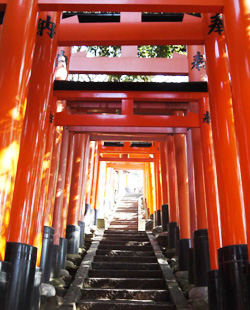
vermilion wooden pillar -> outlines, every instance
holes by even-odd
[[[162,196],[162,185],[161,180],[160,161],[160,154],[159,150],[155,153],[154,168],[155,184],[156,202],[156,221],[158,226],[161,225],[161,214]],[[159,149],[159,143],[157,143],[157,148]]]
[[[220,216],[219,199],[218,192],[217,175],[215,163],[215,159],[212,134],[211,123],[207,123],[203,121],[204,117],[210,110],[208,99],[204,97],[200,102],[199,107],[200,112],[201,134],[202,150],[203,154],[205,183],[207,204],[208,212],[207,214],[208,218],[208,230],[209,240],[210,262],[211,270],[218,270],[218,256],[217,251],[222,245],[221,239],[220,222]]]
[[[71,180],[72,176],[72,169],[73,163],[74,147],[75,137],[74,133],[70,132],[69,135],[69,140],[67,156],[67,162],[65,178],[64,193],[62,210],[61,227],[61,231],[60,236],[63,238],[67,237],[66,236],[66,229],[67,223],[68,209],[70,193]]]
[[[226,37],[226,41],[228,49],[229,63],[229,67],[231,75],[231,81],[233,101],[233,109],[235,118],[236,134],[240,162],[243,190],[245,203],[246,221],[248,245],[248,252],[250,256],[250,211],[249,207],[250,203],[249,187],[250,181],[250,129],[249,119],[250,115],[249,98],[250,66],[250,56],[249,35],[250,19],[249,21],[250,8],[249,1],[245,0],[238,0],[234,1],[230,0],[228,1],[224,1],[224,16]]]
[[[78,253],[80,238],[80,228],[78,225],[80,205],[81,186],[82,182],[84,161],[84,150],[85,138],[86,138],[85,134],[76,134],[75,139],[75,148],[73,160],[72,178],[70,192],[69,206],[68,213],[67,222],[66,237],[68,240],[68,253],[72,254],[76,254]]]
[[[68,75],[69,65],[70,58],[71,54],[71,47],[69,46],[65,47],[58,47],[57,54],[57,61],[55,75],[55,79],[58,80],[66,80]]]
[[[162,196],[163,204],[168,204],[169,202],[169,183],[167,159],[167,145],[166,141],[160,143],[160,150],[161,166],[162,184]]]
[[[60,239],[61,235],[61,225],[62,215],[61,217],[62,212],[63,198],[65,184],[65,180],[67,161],[68,149],[69,137],[69,133],[68,128],[64,128],[63,131],[62,136],[62,140],[60,157],[58,174],[56,190],[56,195],[55,199],[53,217],[53,221],[52,225],[54,229],[54,244],[59,244]]]
[[[197,228],[197,219],[196,204],[195,187],[194,166],[193,149],[192,134],[190,129],[188,129],[186,134],[187,140],[187,157],[188,177],[189,198],[189,205],[190,223],[190,227],[191,235]],[[193,248],[193,242],[191,237],[191,244]]]
[[[170,222],[174,222],[179,223],[179,213],[178,196],[177,179],[176,164],[175,153],[174,136],[172,135],[168,135],[167,137],[167,141],[168,161],[169,183],[170,213]]]
[[[172,135],[168,135],[167,138],[167,157],[168,163],[169,185],[169,204],[170,208],[169,213],[168,236],[168,248],[171,249],[176,248],[176,229],[179,229],[178,224],[179,226],[179,211],[178,194],[177,181],[176,160],[175,153],[174,136]]]
[[[88,174],[89,155],[90,151],[90,135],[88,134],[86,134],[85,145],[84,149],[85,151],[83,172],[82,191],[81,197],[80,208],[79,221],[83,222],[84,219],[85,207],[86,187]]]
[[[39,235],[39,243],[36,245],[38,249],[37,262],[37,266],[40,266],[41,253],[42,249],[43,237],[43,233],[42,228],[44,227],[45,211],[48,192],[49,182],[50,177],[51,163],[53,148],[54,139],[53,139],[55,131],[55,127],[53,123],[49,122],[49,127],[46,135],[45,150],[43,160],[42,178],[39,197],[38,198],[38,213],[40,216],[36,219],[40,221],[35,228],[37,232],[33,233],[34,236]],[[56,98],[50,97],[50,111],[53,116],[56,112],[56,108],[57,102]],[[51,238],[53,237],[53,230],[51,230],[52,235]]]
[[[153,219],[154,209],[153,193],[152,178],[150,167],[150,163],[147,163],[145,164],[146,166],[147,177],[148,185],[147,189],[148,193],[148,206],[150,210],[150,215],[151,219]]]
[[[97,166],[98,164],[97,171],[97,178],[96,185],[95,200],[95,207],[94,205],[95,210],[98,210],[98,199],[99,195],[100,179],[100,165],[101,163],[98,159],[97,162]]]
[[[61,148],[62,136],[62,127],[57,126],[56,128],[55,126],[54,137],[53,148],[51,160],[50,177],[49,176],[48,190],[46,202],[45,206],[45,210],[44,225],[50,227],[52,227],[53,217],[56,188],[58,173],[59,164]]]
[[[188,270],[188,253],[190,245],[190,221],[189,206],[188,185],[187,162],[187,156],[186,135],[182,134],[175,134],[174,138],[175,142],[176,165],[177,175],[178,188],[179,204],[179,212],[180,230],[179,251],[178,255],[179,259],[179,270]],[[184,112],[177,112],[177,115],[182,115]]]
[[[96,222],[96,216],[95,201],[97,188],[98,174],[98,168],[99,156],[98,147],[98,143],[96,143],[95,147],[94,158],[93,171],[91,191],[90,203],[91,207],[94,211],[95,212],[94,217],[93,225],[94,224],[95,226]]]
[[[25,245],[29,244],[38,247],[40,241],[40,237],[43,227],[40,220],[43,216],[42,211],[39,215],[39,207],[38,200],[42,178],[42,169],[45,140],[49,125],[50,119],[49,104],[51,93],[53,80],[57,46],[57,37],[55,32],[55,28],[59,23],[61,14],[52,12],[44,12],[39,14],[39,19],[37,36],[30,85],[27,100],[27,105],[21,141],[20,152],[11,213],[8,240],[9,242],[6,248],[6,256],[13,255],[12,250],[13,247],[20,247],[20,243]],[[51,27],[48,34],[43,27],[44,22],[49,20]],[[13,290],[11,298],[18,298]],[[13,305],[14,301],[9,299],[9,302]],[[18,285],[17,281],[14,285]]]
[[[85,201],[86,209],[85,214],[86,218],[85,225],[87,220],[88,223],[86,224],[90,225],[92,220],[91,217],[92,210],[91,209],[91,198],[92,184],[93,176],[94,162],[95,146],[95,142],[93,141],[91,141],[90,146],[89,159],[88,168],[88,172],[86,188],[86,196]],[[108,182],[110,181],[109,179]]]
[[[197,227],[198,230],[207,229],[207,214],[205,193],[204,176],[203,162],[202,153],[200,128],[192,128],[191,131],[192,142],[193,154],[194,170],[195,190],[196,205]],[[200,65],[199,70],[196,67],[192,68],[193,57],[199,53],[204,56],[204,47],[192,45],[193,46],[188,46],[188,53],[189,75],[189,81],[191,82],[206,81],[206,71],[204,67]],[[199,113],[199,108],[197,102],[190,102],[190,111],[195,113]]]
[[[4,259],[6,239],[8,227],[14,187],[20,144],[21,134],[27,99],[27,94],[31,71],[35,43],[38,12],[37,0],[26,0],[22,2],[12,0],[5,12],[4,22],[1,33],[0,54],[0,119],[0,130],[1,134],[0,139],[0,168],[1,172],[0,181],[0,260]]]
[[[151,189],[152,197],[152,204],[153,208],[152,208],[154,212],[153,213],[154,215],[157,209],[156,204],[156,195],[155,182],[155,178],[154,163],[150,162],[152,163],[149,163],[149,168],[150,168],[149,170],[150,182],[152,190]]]
[[[201,136],[200,128],[192,128],[188,133],[188,138],[189,144],[192,148],[193,164],[195,199],[195,210],[192,209],[190,204],[191,234],[192,248],[189,258],[193,258],[193,266],[190,264],[190,271],[193,270],[194,280],[195,287],[207,286],[207,275],[210,268],[208,237],[207,210],[205,190],[204,177],[203,159],[202,155]],[[201,62],[194,66],[194,58],[199,54],[202,60],[204,57],[204,47],[202,46],[191,45],[187,47],[188,54],[189,76],[189,81],[191,82],[206,81],[206,74],[205,65]],[[189,108],[190,112],[199,114],[199,109],[198,102],[189,102]]]
[[[245,289],[242,279],[243,275],[241,265],[248,262],[248,254],[246,242],[246,235],[244,221],[244,204],[241,183],[241,178],[236,145],[234,122],[232,107],[232,101],[227,64],[226,52],[223,33],[211,32],[212,15],[204,17],[204,28],[208,78],[209,86],[211,117],[214,143],[217,171],[221,218],[222,248],[218,251],[220,275],[222,275],[223,291],[223,309],[246,309],[246,302]],[[208,112],[204,117],[204,121],[208,121],[210,116]]]

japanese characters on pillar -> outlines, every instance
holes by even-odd
[[[204,14],[204,28],[207,68],[209,87],[211,118],[217,170],[221,217],[222,239],[223,246],[246,243],[246,238],[244,222],[244,204],[241,183],[241,174],[239,169],[236,142],[234,120],[232,105],[232,100],[226,54],[224,33],[214,32],[209,31],[212,21],[213,15]],[[203,118],[203,122],[210,122],[209,110],[205,112]]]
[[[16,241],[38,246],[40,235],[36,228],[43,214],[38,214],[39,208],[39,202],[38,200],[42,178],[42,172],[43,158],[45,147],[46,136],[51,120],[49,102],[50,104],[52,86],[54,74],[53,71],[55,64],[57,45],[57,36],[43,35],[38,31],[32,69],[31,80],[27,100],[27,106],[22,134],[17,176],[13,198],[11,218],[8,240],[14,242]],[[39,15],[38,29],[43,18],[50,16],[50,22],[54,24],[53,29],[59,24],[61,13],[44,12]],[[25,214],[26,224],[23,220],[22,214]],[[32,150],[32,157],[30,151],[30,150]]]
[[[250,211],[249,207],[250,203],[249,187],[250,181],[250,126],[249,121],[250,113],[249,102],[250,62],[250,56],[249,37],[250,19],[249,21],[250,8],[249,1],[245,0],[230,1],[224,1],[224,16],[226,41],[228,50],[229,66],[231,77],[231,85],[233,101],[233,108],[235,121],[237,145],[238,147],[243,189],[244,198],[245,204],[247,236],[248,242],[248,251],[250,256]],[[218,14],[217,23],[222,34],[224,29],[221,15]]]
[[[208,228],[209,244],[210,262],[211,270],[215,270],[218,269],[218,256],[217,251],[221,246],[220,216],[219,199],[218,192],[217,175],[215,163],[215,159],[213,141],[211,124],[210,115],[210,111],[209,102],[208,98],[204,97],[199,104],[201,128],[201,138],[203,155],[204,171],[206,193],[206,197],[208,210],[207,217],[208,215]]]
[[[0,130],[1,134],[0,139],[0,169],[1,171],[0,182],[0,260],[4,260],[5,247],[13,195],[20,144],[23,121],[26,109],[28,88],[35,45],[36,31],[38,13],[37,0],[26,0],[21,3],[18,1],[11,1],[5,11],[4,24],[1,31],[0,56]]]
[[[227,310],[232,309],[246,309],[246,295],[245,293],[243,268],[238,268],[239,264],[243,265],[248,263],[248,254],[246,242],[245,219],[244,201],[243,197],[241,175],[236,143],[231,91],[224,36],[224,32],[215,30],[219,29],[214,27],[213,31],[209,31],[213,28],[215,17],[211,14],[203,14],[208,81],[209,87],[211,118],[217,173],[221,221],[222,247],[218,250],[218,258],[219,268],[222,286],[222,293],[223,309]],[[209,119],[209,111],[205,111],[203,119],[205,124]],[[218,304],[221,298],[217,298]],[[234,274],[231,270],[235,270]]]
[[[201,143],[201,136],[199,128],[192,128],[191,131],[193,154],[194,172],[195,189],[196,211],[197,225],[197,229],[207,229],[207,220],[206,199],[205,195],[204,174],[202,154]],[[206,75],[204,53],[204,47],[192,45],[187,48],[188,52],[189,72],[189,81],[191,82],[206,81]],[[199,108],[197,102],[190,102],[189,105],[190,112],[199,113]],[[200,60],[195,67],[192,61],[192,57],[195,53],[199,53],[200,57]]]

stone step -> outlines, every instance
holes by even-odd
[[[127,240],[123,240],[117,241],[119,240],[118,237],[116,241],[112,240],[102,240],[100,243],[100,245],[113,245],[132,246],[149,246],[150,244],[151,243],[147,241],[143,241]]]
[[[96,270],[90,269],[88,275],[89,277],[102,278],[106,278],[104,277],[111,278],[120,278],[118,277],[125,278],[162,278],[162,271],[160,270],[108,270],[110,269],[104,270]]]
[[[144,232],[140,232],[136,230],[132,230],[128,232],[129,231],[117,230],[116,232],[112,231],[112,232],[109,230],[105,230],[104,233],[107,234],[122,234],[127,235],[125,234],[130,234],[134,235],[133,234],[142,236],[146,236],[148,235]]]
[[[107,238],[112,238],[110,239],[117,238],[115,239],[120,238],[126,238],[130,240],[135,240],[133,239],[139,240],[144,239],[148,240],[148,236],[139,234],[127,233],[128,234],[120,233],[116,233],[116,231],[113,231],[107,234],[104,234],[103,238],[106,238],[102,240],[105,240]],[[112,233],[113,232],[115,233]]]
[[[149,256],[154,256],[154,252],[152,251],[131,251],[113,250],[97,250],[96,253],[96,255],[113,256],[130,256],[134,257]]]
[[[92,269],[100,269],[119,270],[160,270],[159,265],[158,263],[140,263],[142,262],[134,263],[114,262],[93,262],[92,265]]]
[[[125,216],[120,216],[116,218],[114,218],[113,217],[112,222],[118,222],[116,221],[122,222],[123,222],[123,221],[127,223],[130,222],[130,221],[135,223],[138,222],[138,217],[136,216],[130,217],[129,221],[127,217],[125,219]]]
[[[129,301],[123,301],[117,300],[113,301],[107,300],[86,300],[79,302],[77,305],[77,310],[174,310],[175,308],[171,303],[167,302],[161,302]]]
[[[145,263],[157,263],[157,258],[154,256],[149,256],[147,257],[143,256],[139,257],[133,256],[104,256],[96,255],[94,258],[94,262],[125,262],[138,263],[136,262]]]
[[[112,289],[90,288],[84,288],[82,291],[82,296],[81,300],[86,299],[94,299],[121,300],[141,300],[162,301],[168,301],[168,292],[165,290],[148,290],[128,289]]]
[[[154,278],[141,279],[139,278],[133,279],[135,278],[87,278],[85,282],[85,287],[104,288],[120,288],[141,289],[165,289],[165,283],[164,279]]]
[[[99,245],[98,248],[98,250],[116,250],[133,251],[150,251],[152,250],[152,246],[135,246],[117,245]]]
[[[136,230],[138,226],[138,222],[136,223],[131,223],[127,222],[129,223],[124,222],[126,223],[122,222],[122,223],[120,222],[114,221],[110,223],[109,229],[112,227],[117,226],[122,227],[126,227],[124,226],[128,227],[132,227],[136,229],[134,230]]]
[[[112,224],[114,225],[110,225],[109,228],[111,230],[121,229],[126,230],[136,229],[135,230],[139,227],[136,225],[137,226],[127,225],[118,225]]]
[[[144,242],[149,241],[147,237],[140,236],[136,237],[130,236],[132,237],[120,235],[116,235],[108,234],[110,235],[105,235],[102,240],[103,241],[113,242],[122,241],[133,241]]]

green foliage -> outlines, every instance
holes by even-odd
[[[171,58],[174,52],[183,53],[183,54],[186,53],[186,46],[182,45],[169,45],[155,46],[148,45],[144,46],[138,46],[138,57],[145,58]]]
[[[92,56],[99,57],[117,57],[121,56],[121,47],[119,46],[91,46],[87,47],[87,53],[91,54]]]
[[[168,58],[172,57],[173,53],[176,52],[184,54],[186,53],[186,46],[182,45],[167,45],[157,46],[146,45],[142,46],[138,46],[138,57],[143,58]],[[86,48],[87,55],[88,54],[97,57],[120,57],[121,55],[121,47],[119,46],[90,46]],[[79,46],[78,51],[82,48],[80,47]]]

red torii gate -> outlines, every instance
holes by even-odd
[[[248,30],[249,22],[245,18],[249,13],[249,7],[246,0],[210,1],[189,0],[149,1],[127,1],[123,0],[113,3],[107,0],[99,1],[42,1],[26,1],[21,4],[16,1],[7,3],[5,20],[2,30],[0,50],[0,79],[1,101],[0,113],[3,117],[0,127],[2,133],[0,142],[1,166],[8,180],[12,177],[12,185],[14,184],[17,161],[20,143],[20,134],[23,122],[23,118],[31,68],[31,63],[34,47],[37,9],[47,11],[80,10],[178,12],[224,13],[229,58],[231,71],[234,112],[236,116],[235,120],[244,198],[247,206],[249,201],[248,189],[250,176],[249,169],[249,104],[249,46],[244,43],[248,41]],[[220,269],[223,273],[223,281],[228,285],[224,287],[225,300],[224,309],[236,308],[241,309],[246,305],[243,285],[240,280],[243,274],[237,271],[232,280],[230,271],[225,263],[229,253],[232,268],[236,268],[240,264],[248,264],[246,242],[247,242],[244,222],[247,221],[247,232],[249,236],[249,208],[244,208],[233,118],[231,106],[232,98],[225,55],[224,36],[217,33],[208,34],[208,27],[212,15],[204,15],[204,41],[206,48],[212,124],[213,130],[216,162],[219,184],[218,184],[220,203],[222,234],[222,246],[219,250]],[[35,255],[34,240],[35,234],[31,236],[30,232],[35,230],[33,226],[29,232],[25,227],[38,224],[36,215],[38,210],[33,206],[32,199],[27,203],[34,189],[34,185],[40,182],[39,173],[33,173],[34,165],[25,165],[26,150],[22,145],[19,159],[18,174],[10,218],[8,242],[21,243],[26,250]],[[212,170],[206,170],[212,181],[213,185],[208,192],[215,198],[213,191],[216,187],[215,180],[215,169],[210,127],[208,123],[202,123],[204,115],[210,116],[207,97],[198,98],[201,110],[200,115],[200,121],[205,162]],[[37,147],[32,148],[34,157],[40,162],[41,151],[43,146],[44,131],[34,126],[35,122],[42,124],[41,117],[44,113],[43,104],[39,101],[36,114],[35,108],[26,116],[28,124],[35,130],[29,132],[23,131],[23,138],[29,140]],[[7,202],[3,201],[3,208],[7,206],[9,211],[12,199],[13,186],[1,187],[1,197],[10,197]],[[32,172],[34,177],[34,182],[27,183],[21,180]],[[7,158],[12,152],[13,171],[9,169]],[[53,71],[48,69],[43,76],[48,75],[51,87]],[[43,135],[39,144],[35,144],[35,138],[34,134]],[[57,41],[53,39],[45,45],[51,48],[52,41],[54,47]],[[5,9],[7,2],[0,0],[1,10]],[[58,14],[54,14],[52,20],[57,25]],[[31,77],[32,82],[37,78],[39,83],[39,73]],[[179,142],[179,146],[183,152],[183,138]],[[29,105],[30,100],[28,96],[28,106],[26,111],[31,111]],[[13,288],[12,296],[19,298],[16,294]],[[242,61],[238,61],[239,54],[242,55]],[[194,101],[191,97],[184,102]],[[160,38],[161,42],[167,42],[164,38]],[[66,97],[61,93],[61,97],[64,101]],[[169,101],[176,102],[173,96]],[[24,223],[22,214],[26,214]],[[15,49],[10,45],[15,42]],[[78,101],[83,94],[78,94]],[[182,171],[177,171],[183,178]],[[41,63],[35,64],[37,69]],[[76,99],[72,93],[70,98]],[[126,95],[120,99],[128,99]],[[211,203],[210,211],[214,210]],[[55,52],[50,60],[55,58]],[[214,205],[219,201],[214,199]],[[35,119],[32,124],[31,116]],[[177,102],[183,100],[179,98]]]

